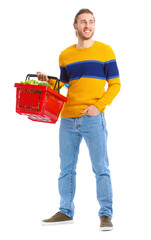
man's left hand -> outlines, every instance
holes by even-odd
[[[87,115],[94,116],[98,115],[100,112],[98,108],[96,106],[92,105],[90,106],[80,113],[82,114],[86,112],[87,112]]]

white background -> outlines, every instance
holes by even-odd
[[[73,1],[69,0],[60,1],[14,0],[12,1],[1,1],[0,8],[1,35],[0,40],[0,60],[1,84],[0,103],[1,115],[0,134],[1,138],[0,151],[0,231],[1,239],[44,239],[76,239],[80,237],[89,237],[95,239],[125,239],[148,236],[145,238],[150,240],[150,219],[151,211],[150,204],[151,200],[150,189],[150,163],[151,159],[150,148],[150,136],[151,132],[150,125],[151,120],[150,113],[150,59],[151,51],[150,44],[151,40],[150,33],[150,10],[149,1],[129,0],[125,1],[115,0],[98,1],[94,0]],[[58,187],[59,165],[58,142],[59,121],[55,124],[37,123],[15,113],[16,93],[14,82],[24,81],[27,74],[41,71],[51,75],[59,77],[58,57],[61,51],[67,47],[77,42],[72,24],[75,14],[83,7],[88,8],[94,13],[96,20],[96,31],[93,39],[110,45],[115,52],[120,73],[122,87],[120,92],[111,105],[107,107],[105,114],[108,131],[108,149],[113,187],[114,201],[114,214],[113,218],[114,230],[110,232],[100,232],[98,215],[99,206],[96,199],[95,177],[92,171],[88,152],[84,140],[81,145],[77,170],[77,189],[75,199],[75,211],[74,224],[50,227],[41,226],[41,220],[50,216],[58,210],[59,202]]]

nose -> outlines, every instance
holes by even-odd
[[[85,25],[88,29],[89,26],[89,22],[86,22]]]

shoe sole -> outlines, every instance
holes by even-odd
[[[113,230],[113,227],[100,227],[100,230],[103,231],[109,231]]]
[[[52,222],[45,222],[41,221],[41,223],[43,226],[54,225],[67,224],[72,224],[73,222],[73,220],[69,220],[67,221]]]

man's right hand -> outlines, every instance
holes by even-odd
[[[37,72],[37,76],[39,81],[49,81],[49,80],[46,74],[39,72]]]

